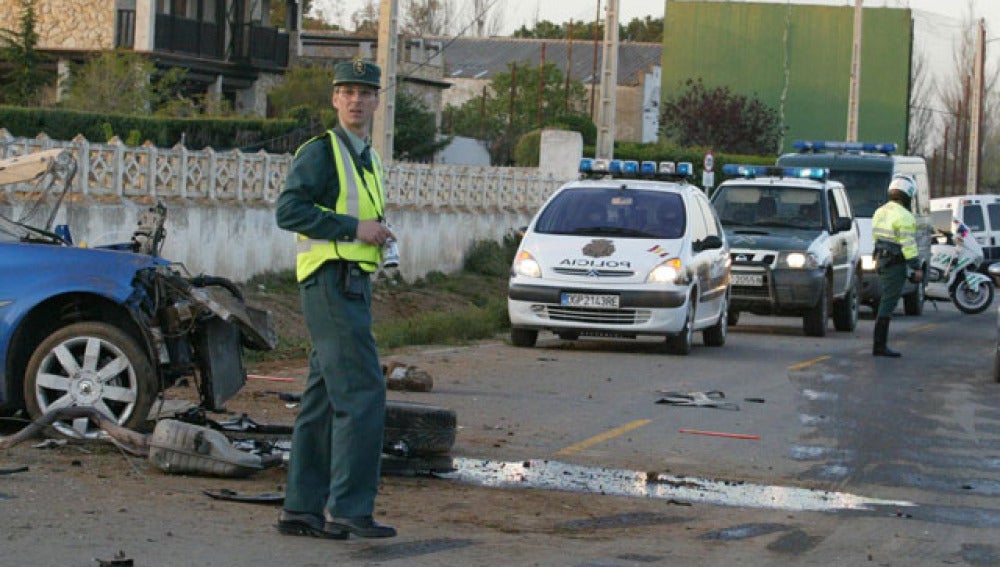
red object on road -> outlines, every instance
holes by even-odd
[[[678,433],[696,434],[701,435],[750,440],[760,440],[760,435],[753,435],[730,433],[706,431],[691,429],[680,429]]]
[[[246,375],[250,379],[264,380],[276,382],[293,382],[296,380],[293,378],[266,376],[250,374]]]

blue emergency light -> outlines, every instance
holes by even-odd
[[[666,178],[673,179],[689,177],[693,175],[694,169],[692,162],[662,162],[629,160],[585,158],[580,159],[578,171],[583,177],[600,177],[609,176],[617,178]]]
[[[747,164],[725,164],[722,169],[725,176],[734,177],[752,178],[761,177],[787,177],[825,181],[829,176],[829,169],[812,167],[785,167]]]
[[[806,141],[798,140],[793,143],[793,147],[801,152],[840,151],[872,152],[885,153],[894,153],[897,149],[897,145],[893,143],[846,142],[842,141]]]

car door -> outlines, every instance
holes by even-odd
[[[697,319],[712,322],[717,320],[722,309],[729,281],[728,272],[728,248],[725,243],[725,236],[711,205],[703,194],[696,192],[693,196],[693,208],[699,215],[701,242],[713,237],[721,241],[722,246],[702,249],[696,252],[696,275],[702,295],[697,315]],[[692,233],[692,243],[697,242]]]
[[[845,195],[834,188],[826,192],[829,214],[825,222],[830,232],[829,244],[833,273],[833,292],[839,296],[846,290],[852,274],[851,263],[853,250],[851,237],[853,229],[846,231],[836,231],[836,219],[843,216],[849,216],[849,210]]]

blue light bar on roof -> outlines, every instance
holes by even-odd
[[[594,159],[590,158],[581,158],[579,166],[579,173],[589,174],[594,172]]]
[[[634,177],[638,176],[639,170],[639,165],[638,161],[631,160],[627,160],[622,162],[622,172],[624,176],[630,177]]]
[[[647,177],[651,177],[655,175],[657,171],[657,166],[656,162],[652,161],[643,161],[640,165],[640,175]]]
[[[731,177],[753,178],[758,177],[786,177],[817,180],[818,181],[823,181],[827,179],[829,175],[829,170],[825,168],[785,167],[745,164],[725,164],[722,169],[724,174]]]
[[[622,160],[612,159],[609,163],[608,168],[608,172],[613,176],[622,174]]]
[[[887,153],[894,153],[897,149],[897,145],[893,143],[848,142],[840,141],[800,141],[794,141],[793,146],[796,150],[803,151],[857,151]]]
[[[689,176],[693,175],[694,168],[692,162],[677,162],[676,174],[682,176]]]

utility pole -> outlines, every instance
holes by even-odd
[[[374,116],[372,132],[372,145],[385,162],[392,162],[394,142],[393,136],[396,94],[396,80],[398,61],[397,0],[381,0],[379,20],[379,27],[377,53],[377,63],[382,69],[380,110]]]
[[[972,85],[972,89],[969,113],[970,126],[969,135],[968,167],[967,171],[966,194],[972,195],[977,194],[980,174],[980,155],[981,151],[980,134],[982,119],[982,102],[984,83],[985,21],[982,17],[978,23]]]
[[[846,141],[856,143],[858,136],[859,93],[860,89],[861,63],[862,23],[862,0],[856,0],[855,5],[852,50],[852,57],[848,106],[847,128]]]
[[[601,69],[600,105],[598,111],[597,135],[595,157],[601,159],[611,159],[613,155],[615,136],[617,76],[618,72],[618,0],[608,0],[605,24],[605,37],[603,47],[602,70]]]

